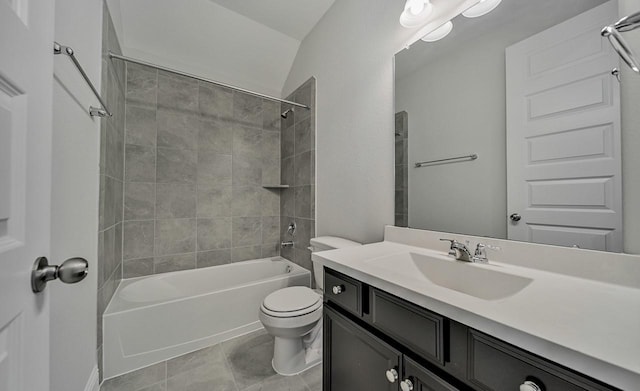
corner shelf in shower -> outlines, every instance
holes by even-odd
[[[265,184],[261,187],[268,189],[286,189],[290,187],[289,185],[277,184]]]

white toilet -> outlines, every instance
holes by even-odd
[[[272,365],[275,371],[281,375],[290,376],[301,372],[321,361],[322,306],[323,270],[320,264],[313,262],[314,275],[317,289],[313,290],[307,287],[296,286],[280,289],[268,295],[262,303],[259,314],[259,318],[266,330],[275,338]],[[312,252],[356,246],[361,244],[341,238],[327,236],[310,239]]]

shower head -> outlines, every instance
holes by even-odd
[[[281,112],[281,116],[284,120],[285,119],[287,118],[289,113],[292,112],[294,112],[294,109],[292,108],[290,108],[286,110],[282,113]]]

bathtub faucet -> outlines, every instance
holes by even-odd
[[[293,247],[294,243],[293,241],[284,241],[282,242],[281,243],[281,247],[284,248]]]

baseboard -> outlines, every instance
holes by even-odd
[[[98,367],[96,366],[95,366],[89,378],[85,387],[84,391],[98,391],[100,390],[99,377]]]

